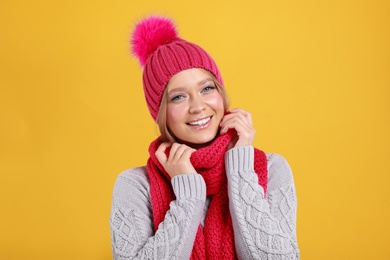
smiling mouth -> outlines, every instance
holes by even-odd
[[[206,124],[211,120],[211,116],[197,121],[193,121],[188,123],[187,124],[191,126],[201,126]]]

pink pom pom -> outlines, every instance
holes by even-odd
[[[150,16],[137,24],[133,33],[131,41],[133,54],[138,58],[141,65],[144,66],[148,58],[159,46],[170,42],[179,38],[174,24],[170,19],[163,17],[154,16]]]

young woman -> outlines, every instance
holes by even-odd
[[[284,158],[276,154],[266,154],[252,146],[255,134],[250,113],[241,109],[229,109],[221,75],[213,59],[200,47],[178,37],[173,22],[167,18],[152,16],[138,23],[133,33],[132,44],[133,52],[143,67],[143,83],[146,101],[151,114],[159,126],[161,135],[149,145],[150,156],[146,166],[126,170],[118,176],[114,189],[110,224],[114,259],[300,259],[296,236],[296,193],[291,170]]]

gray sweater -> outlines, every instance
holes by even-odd
[[[209,200],[206,196],[206,187],[202,176],[198,174],[183,174],[175,176],[171,181],[176,200],[172,201],[163,221],[155,233],[153,229],[153,216],[150,197],[150,186],[145,167],[139,167],[124,171],[118,177],[114,186],[112,206],[110,221],[111,239],[114,259],[189,259],[199,224],[203,225],[208,208]],[[254,161],[254,149],[250,146],[231,148],[225,155],[225,162],[228,185],[229,206],[232,218],[236,251],[239,259],[299,259],[299,252],[296,236],[296,214],[297,204],[295,187],[292,174],[289,165],[282,156],[275,154],[267,154],[268,168],[268,185],[265,199],[263,189],[258,183],[258,178],[253,169]]]

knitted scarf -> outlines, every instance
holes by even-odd
[[[234,236],[232,222],[229,210],[229,206],[227,188],[227,180],[225,169],[224,157],[228,145],[235,132],[229,131],[228,133],[218,136],[209,146],[199,149],[192,154],[190,160],[197,173],[202,175],[206,184],[207,196],[211,196],[211,200],[203,228],[199,224],[192,252],[191,259],[237,259],[234,243]],[[159,225],[164,219],[166,213],[169,209],[169,204],[175,197],[170,180],[171,179],[155,156],[155,152],[161,143],[160,137],[152,142],[149,148],[150,157],[147,163],[148,176],[150,181],[150,193],[152,205],[154,221],[154,230],[156,231]],[[265,153],[255,148],[255,157],[254,168],[259,180],[259,184],[266,190],[267,186],[267,161]]]

